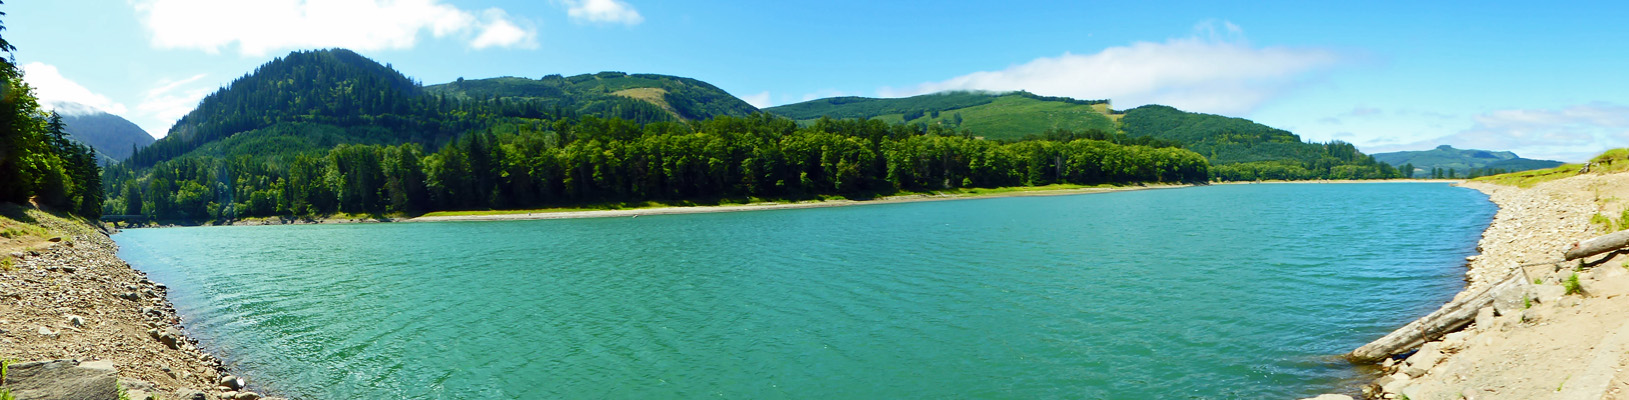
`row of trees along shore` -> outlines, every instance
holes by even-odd
[[[19,204],[34,203],[54,210],[70,212],[92,219],[100,218],[104,199],[97,157],[91,148],[69,139],[59,116],[42,109],[30,86],[24,82],[22,73],[11,56],[15,48],[8,41],[0,41],[0,93],[0,202]]]
[[[743,198],[792,199],[832,195],[859,196],[958,188],[1149,182],[1206,182],[1211,174],[1204,156],[1167,144],[1129,138],[1122,134],[1048,134],[1065,140],[1032,140],[1004,143],[958,135],[945,129],[867,120],[822,119],[806,126],[764,113],[748,117],[718,117],[704,121],[636,123],[621,119],[592,117],[511,121],[464,134],[432,151],[416,143],[396,145],[341,145],[326,151],[284,155],[183,156],[136,171],[124,165],[110,167],[107,175],[108,213],[145,215],[153,219],[203,221],[277,216],[310,217],[342,212],[355,214],[418,213],[436,210],[510,209],[626,201]]]

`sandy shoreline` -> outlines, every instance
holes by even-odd
[[[199,348],[198,341],[184,334],[181,318],[167,298],[167,286],[151,280],[117,256],[117,246],[107,234],[77,222],[41,221],[62,236],[60,241],[10,254],[16,265],[0,274],[0,357],[22,361],[77,360],[80,368],[112,368],[120,385],[129,390],[130,399],[146,399],[150,393],[168,399],[214,398],[239,392],[216,389],[224,377],[229,377],[221,360]],[[75,365],[74,361],[61,361],[57,365]]]
[[[1385,361],[1382,365],[1383,377],[1364,390],[1369,397],[1384,399],[1615,399],[1629,396],[1629,269],[1622,258],[1587,257],[1590,265],[1581,267],[1576,263],[1529,265],[1558,260],[1570,244],[1608,232],[1590,219],[1600,213],[1617,223],[1622,210],[1629,207],[1629,174],[1598,175],[1587,174],[1539,184],[1527,189],[1470,181],[1459,185],[1484,192],[1500,208],[1479,242],[1480,254],[1468,260],[1465,289],[1456,296],[1456,300],[1491,286],[1513,274],[1524,274],[1521,285],[1481,312],[1470,326],[1426,344],[1406,359]],[[1570,293],[1568,285],[1580,290]]]
[[[1023,197],[1060,196],[1194,187],[1204,185],[1174,184],[1155,184],[1143,186],[1016,191],[988,194],[926,195],[892,196],[874,200],[834,200],[788,203],[759,203],[739,205],[659,207],[621,210],[600,210],[516,213],[478,215],[428,216],[407,219],[402,222],[484,221],[601,218],[630,217],[662,215],[738,212],[836,207],[938,201]]]

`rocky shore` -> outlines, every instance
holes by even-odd
[[[1381,365],[1382,378],[1363,390],[1370,399],[1615,399],[1629,397],[1629,313],[1629,270],[1622,257],[1597,256],[1571,262],[1555,263],[1572,244],[1629,224],[1621,220],[1629,200],[1629,174],[1586,174],[1522,188],[1470,181],[1460,185],[1487,193],[1500,209],[1479,243],[1480,255],[1468,258],[1467,285],[1460,298],[1483,290],[1513,274],[1521,274],[1522,286],[1495,294],[1494,306],[1481,309],[1472,325],[1428,343],[1405,358],[1386,359]]]
[[[106,233],[81,224],[65,224],[61,221],[40,221],[45,224],[77,226],[48,226],[60,235],[39,246],[0,256],[9,260],[0,271],[0,358],[13,361],[5,386],[20,398],[87,398],[87,393],[105,393],[104,385],[86,389],[63,384],[71,375],[93,380],[103,375],[115,377],[130,399],[140,400],[156,395],[164,399],[221,399],[254,400],[262,397],[245,386],[245,381],[227,374],[220,360],[198,348],[197,341],[185,335],[178,316],[166,298],[166,286],[152,281],[116,256],[117,247]]]

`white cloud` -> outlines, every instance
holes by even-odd
[[[1222,21],[1220,34],[1215,21],[1199,24],[1193,37],[1168,40],[1164,43],[1142,42],[1105,49],[1099,53],[1082,55],[1068,53],[1055,57],[1043,57],[999,71],[983,71],[904,89],[883,88],[879,93],[890,98],[953,90],[1013,91],[1025,90],[1042,95],[1114,100],[1117,108],[1129,108],[1146,104],[1165,104],[1186,110],[1233,115],[1245,114],[1305,80],[1314,73],[1342,63],[1342,56],[1330,50],[1310,48],[1255,47],[1243,39],[1242,29]]]
[[[218,89],[198,84],[207,74],[199,74],[188,78],[177,80],[162,80],[155,83],[153,87],[144,93],[142,102],[136,106],[136,115],[135,122],[148,132],[156,137],[164,137],[175,122],[196,108],[201,99]]]
[[[1550,159],[1572,162],[1584,161],[1610,148],[1629,147],[1629,106],[1598,102],[1555,109],[1516,109],[1495,111],[1476,116],[1471,127],[1456,133],[1434,139],[1393,146],[1384,146],[1383,149],[1418,150],[1445,144],[1460,148],[1513,151],[1526,158]]]
[[[75,103],[114,114],[122,115],[128,111],[126,107],[63,76],[55,66],[36,62],[32,62],[22,66],[25,81],[35,89],[35,95],[45,107],[65,114],[88,113],[92,111],[62,103]]]
[[[760,93],[751,95],[742,96],[741,99],[755,107],[762,109],[763,108],[767,108],[772,106],[770,93],[768,90]]]
[[[490,9],[480,18],[470,12],[433,0],[131,0],[144,26],[151,32],[151,44],[158,48],[181,49],[197,49],[215,53],[235,44],[240,55],[259,56],[285,49],[341,47],[359,50],[402,49],[414,47],[423,32],[437,38],[452,36],[470,39],[470,47],[535,47],[536,29],[523,29],[500,10]]]
[[[476,49],[483,49],[489,47],[510,47],[537,48],[536,35],[536,29],[524,29],[512,22],[505,11],[493,7],[483,12],[483,18],[485,24],[480,33],[469,45]]]
[[[636,25],[641,23],[645,20],[634,7],[620,0],[561,0],[568,8],[567,13],[571,19],[578,22],[597,23],[619,23],[627,25]]]

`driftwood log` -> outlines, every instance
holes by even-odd
[[[1629,246],[1629,230],[1625,230],[1575,243],[1565,252],[1564,256],[1565,260],[1569,261],[1604,253],[1620,249]]]
[[[1492,305],[1497,294],[1507,290],[1518,290],[1524,283],[1522,278],[1524,274],[1517,272],[1494,285],[1474,294],[1446,304],[1438,310],[1353,351],[1345,357],[1353,363],[1369,364],[1378,362],[1388,357],[1414,349],[1429,341],[1458,330],[1474,321],[1479,310]]]

